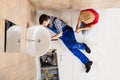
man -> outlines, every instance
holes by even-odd
[[[90,29],[97,23],[98,23],[99,15],[94,9],[86,9],[81,11],[78,19],[78,23],[76,29],[76,31],[74,32],[79,33],[81,30],[83,35],[84,34]]]
[[[66,46],[77,58],[81,60],[81,62],[85,65],[86,69],[87,74],[88,73],[91,67],[92,63],[92,61],[91,61],[80,51],[81,50],[79,49],[84,50],[88,53],[92,52],[91,51],[88,46],[84,43],[80,43],[76,41],[73,29],[69,26],[63,21],[60,19],[56,17],[45,15],[47,14],[42,14],[39,19],[39,23],[44,26],[49,28],[51,30],[57,34],[51,37],[52,40],[60,38]]]

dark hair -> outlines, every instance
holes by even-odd
[[[39,24],[42,24],[43,22],[48,20],[49,19],[51,18],[47,15],[46,14],[42,14],[39,18]]]

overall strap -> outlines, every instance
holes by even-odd
[[[52,21],[54,28],[55,26],[55,24],[54,23],[57,18],[56,16],[53,20],[53,23]]]

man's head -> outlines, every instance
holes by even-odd
[[[48,15],[44,14],[42,14],[39,18],[39,24],[43,25],[43,26],[47,27],[50,22],[50,17]]]
[[[93,22],[95,18],[94,14],[89,11],[82,11],[81,15],[80,16],[81,20],[86,23],[88,24],[89,23]]]

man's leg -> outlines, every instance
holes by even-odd
[[[91,51],[89,47],[86,45],[88,44],[76,42],[75,46],[74,44],[72,48],[77,49],[85,50],[87,53],[91,53]]]
[[[80,47],[82,49],[83,48],[84,50],[86,45],[84,44],[80,44],[79,42],[79,45],[76,41],[74,34],[73,29],[69,28],[71,29],[65,30],[65,32],[63,32],[63,37],[62,35],[61,39],[69,50],[79,59],[80,59],[83,64],[85,64],[86,70],[86,72],[89,72],[90,68],[91,68],[92,62],[90,61],[89,60],[79,49],[79,48],[72,48],[74,47],[72,46],[77,44],[78,46],[81,45]]]
[[[86,46],[84,43],[82,43],[76,42],[73,46],[74,49],[78,49],[85,50]]]
[[[70,51],[80,60],[81,60],[82,63],[85,64],[89,62],[89,60],[80,50],[76,49],[69,48]]]
[[[75,49],[69,48],[70,51],[80,60],[81,60],[81,62],[85,65],[86,69],[86,73],[88,73],[90,71],[92,63],[94,62],[90,61],[89,60],[82,52],[77,49]]]
[[[63,33],[63,37],[69,40],[66,42],[69,43],[69,48],[79,49],[84,50],[88,53],[91,53],[91,51],[89,47],[88,48],[87,44],[78,42],[76,40],[73,29],[71,27],[67,27],[67,30]]]

